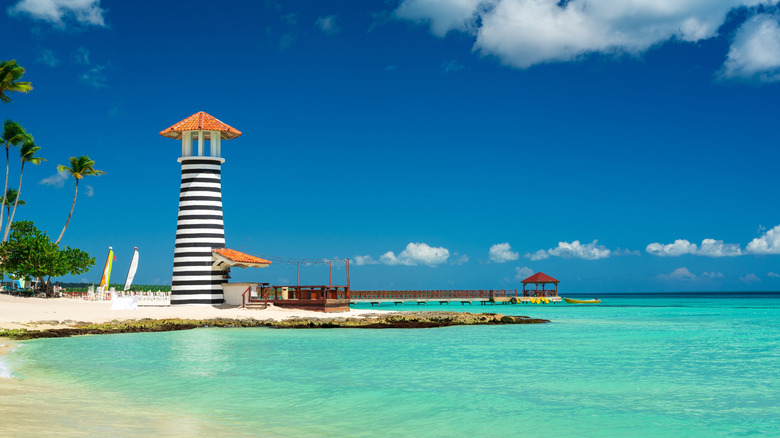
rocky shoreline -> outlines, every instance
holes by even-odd
[[[264,327],[284,329],[339,328],[362,328],[373,329],[396,328],[430,328],[463,325],[500,325],[549,323],[549,320],[489,313],[472,313],[437,311],[422,311],[418,312],[399,312],[376,314],[369,314],[359,317],[337,317],[327,318],[297,317],[281,320],[266,319],[262,320],[249,318],[241,319],[224,318],[202,319],[147,319],[114,321],[98,324],[86,322],[63,321],[38,321],[30,324],[30,329],[25,328],[8,330],[0,330],[0,337],[18,340],[65,337],[83,335],[176,331],[205,327]],[[34,325],[56,326],[61,324],[67,327],[57,328],[36,329]]]

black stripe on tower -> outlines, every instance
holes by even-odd
[[[180,181],[182,185],[192,183],[200,183],[219,184],[221,178],[217,177],[196,177],[194,178],[184,178]]]
[[[219,206],[213,206],[195,205],[193,206],[181,206],[180,205],[179,210],[200,210],[217,211],[221,212],[223,207]]]
[[[221,195],[213,196],[193,196],[185,195],[180,197],[180,201],[221,201]]]
[[[174,304],[184,304],[182,305],[191,304],[220,304],[224,302],[224,298],[220,298],[210,299],[202,300],[204,299],[175,299],[172,297],[171,303]]]
[[[216,229],[223,230],[224,226],[221,224],[181,224],[177,226],[177,230],[192,229]]]
[[[178,218],[178,221],[187,220],[222,220],[224,216],[218,215],[188,215],[190,214],[184,215],[180,214]]]
[[[185,193],[191,191],[192,191],[215,192],[220,193],[220,197],[221,195],[221,188],[217,187],[208,187],[190,186],[186,186],[188,187],[183,187],[180,189],[180,193]]]
[[[186,169],[183,169],[182,172],[183,175],[198,174],[204,174],[221,175],[221,170],[217,169],[203,168],[190,168]]]

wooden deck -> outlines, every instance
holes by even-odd
[[[259,298],[253,298],[248,295],[249,289],[244,293],[243,306],[250,308],[263,308],[270,304],[280,307],[329,312],[343,312],[349,310],[349,306],[362,303],[377,306],[391,304],[395,306],[412,305],[422,306],[430,304],[447,305],[472,305],[527,304],[539,299],[538,297],[518,296],[518,290],[493,289],[489,290],[400,290],[378,291],[351,291],[348,286],[337,285],[271,286],[266,283],[258,288]],[[562,300],[557,296],[543,297],[554,305]]]

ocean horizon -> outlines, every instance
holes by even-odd
[[[550,319],[551,324],[453,327],[430,329],[202,329],[174,332],[88,336],[20,342],[15,351],[2,359],[12,378],[0,379],[0,407],[12,436],[56,430],[63,436],[213,435],[232,436],[529,436],[656,437],[677,435],[699,437],[774,436],[780,428],[780,329],[776,323],[780,302],[780,292],[686,292],[682,293],[600,293],[601,305],[550,304],[546,305],[382,305],[382,310],[440,310],[500,313]],[[564,296],[593,296],[573,293]]]

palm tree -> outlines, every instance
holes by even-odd
[[[6,91],[15,92],[22,92],[26,93],[33,89],[30,82],[19,82],[19,81],[25,72],[24,68],[16,64],[15,60],[10,61],[4,61],[0,62],[0,100],[4,103],[10,103],[12,100],[5,93]]]
[[[3,191],[3,198],[0,206],[6,205],[6,196],[8,188],[9,164],[9,152],[10,146],[18,146],[23,144],[28,141],[33,141],[32,136],[27,133],[22,126],[15,122],[10,120],[6,120],[3,125],[3,129],[2,140],[5,144],[6,160],[6,166],[5,183]],[[4,210],[0,208],[0,227],[3,225]]]
[[[105,171],[96,170],[94,167],[95,162],[85,155],[78,157],[70,157],[70,166],[62,165],[58,165],[58,172],[66,172],[75,178],[76,184],[72,206],[64,228],[55,243],[58,244],[63,236],[65,231],[67,228],[75,206],[78,190],[79,180],[87,176],[97,176],[105,174]]]
[[[18,205],[26,205],[25,201],[19,199],[18,196],[19,192],[14,189],[8,189],[5,195],[5,201],[4,205],[9,214],[9,217],[7,225],[7,229],[9,229],[11,224],[11,220],[10,211],[11,205],[14,205],[14,209],[18,203]]]
[[[19,188],[17,194],[17,200],[21,191],[23,174],[25,163],[29,163],[37,165],[46,160],[41,157],[36,157],[35,154],[41,147],[36,146],[34,142],[28,139],[20,148],[21,168],[20,173]],[[8,226],[7,226],[2,240],[3,242],[8,239],[10,231],[10,226],[13,222],[17,205],[18,202],[14,202],[13,209],[10,214],[8,221]],[[17,201],[20,202],[24,201]]]

